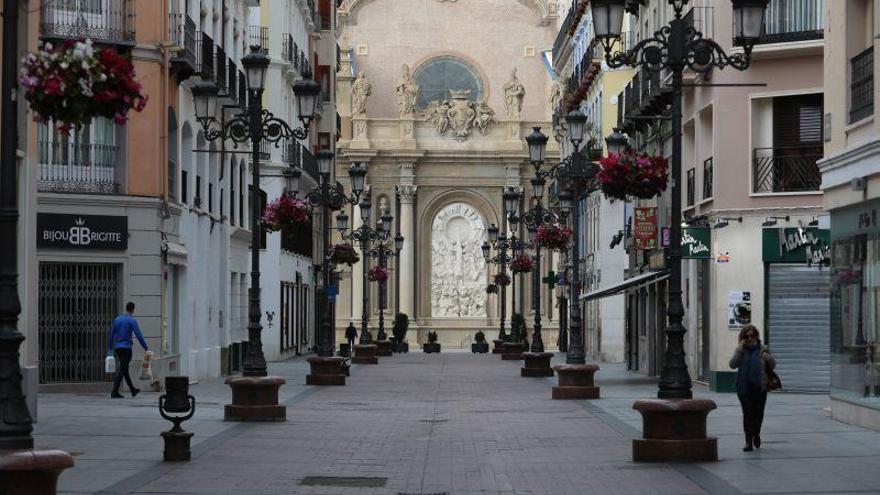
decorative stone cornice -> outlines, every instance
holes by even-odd
[[[544,26],[553,25],[558,16],[558,9],[556,0],[517,0],[522,4],[530,8],[538,16],[538,24]],[[357,9],[362,6],[371,2],[373,0],[344,0],[337,10],[337,18],[339,27],[356,24],[356,19]],[[444,3],[458,3],[453,0],[440,0]]]

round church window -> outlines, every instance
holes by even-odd
[[[417,109],[423,109],[434,101],[443,101],[451,99],[451,91],[469,91],[469,99],[474,102],[483,99],[483,83],[476,70],[468,63],[460,59],[449,56],[443,56],[431,60],[420,66],[412,76],[420,88]]]

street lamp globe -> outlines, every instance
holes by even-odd
[[[765,10],[770,0],[731,0],[733,9],[734,25],[734,37],[741,41],[746,46],[751,46],[755,44],[763,34],[764,30],[764,24]]]
[[[545,179],[540,178],[536,178],[531,180],[531,184],[533,189],[533,194],[535,198],[542,198],[544,193],[544,187],[546,183]]]
[[[506,190],[503,194],[503,198],[505,211],[508,217],[509,217],[517,213],[518,209],[519,201],[519,195],[515,189],[511,188]]]
[[[287,167],[282,173],[286,184],[286,188],[289,193],[296,195],[299,191],[300,180],[302,172],[299,168],[291,167]]]
[[[488,260],[490,252],[490,246],[488,242],[484,242],[481,247],[482,253],[485,259]]]
[[[626,0],[592,0],[591,7],[595,37],[601,40],[606,46],[610,46],[611,42],[619,38],[622,30],[623,19],[626,6]]]
[[[614,154],[619,155],[628,147],[628,138],[621,132],[619,128],[615,127],[610,135],[606,139],[606,143],[609,154]]]
[[[536,236],[536,227],[533,225],[529,225],[527,232],[528,240],[530,243],[534,243]]]
[[[533,127],[533,132],[525,138],[528,145],[529,157],[532,164],[538,165],[544,162],[546,157],[546,149],[548,140],[547,136],[540,132],[541,127]]]
[[[499,229],[494,223],[490,225],[487,230],[488,236],[490,242],[493,243],[497,242],[499,235]]]
[[[386,213],[381,216],[381,229],[385,232],[390,232],[393,220],[393,216],[388,213]]]
[[[564,209],[569,209],[572,205],[572,196],[570,192],[564,189],[558,194],[559,206]]]
[[[402,250],[404,242],[404,238],[401,233],[398,232],[394,238],[395,250],[398,251]]]
[[[566,121],[568,124],[568,135],[569,139],[575,147],[575,148],[582,142],[587,118],[580,110],[575,109],[567,114]]]
[[[319,173],[325,176],[329,176],[330,174],[334,156],[334,153],[328,149],[325,148],[318,151],[316,155],[316,159],[318,164]]]
[[[317,107],[319,95],[321,90],[317,82],[309,77],[297,81],[293,86],[294,95],[296,99],[297,113],[304,126],[308,127],[317,112]]]
[[[215,118],[217,113],[218,99],[217,97],[219,92],[217,86],[212,83],[206,82],[201,82],[194,85],[191,90],[193,95],[196,119],[206,128],[208,123]]]
[[[263,54],[257,49],[252,49],[252,51],[240,60],[245,70],[248,82],[248,88],[253,92],[261,92],[265,87],[265,80],[268,67],[270,63],[270,58]]]
[[[358,162],[351,165],[348,171],[351,182],[352,191],[355,195],[359,195],[364,190],[367,171],[365,166],[362,162]]]
[[[366,223],[368,222],[371,216],[371,211],[372,205],[371,200],[367,197],[361,201],[359,205],[361,217],[363,222]]]
[[[337,229],[343,232],[348,231],[349,218],[347,214],[342,212],[336,216]]]

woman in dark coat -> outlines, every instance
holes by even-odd
[[[757,328],[752,325],[746,325],[739,334],[739,344],[729,364],[732,369],[737,369],[736,380],[736,390],[743,412],[743,425],[746,442],[743,451],[752,451],[753,447],[760,448],[761,444],[760,435],[767,395],[769,378],[766,370],[771,370],[775,368],[775,360],[766,348],[762,347]]]

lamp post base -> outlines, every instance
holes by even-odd
[[[497,339],[493,340],[493,345],[492,354],[503,354],[503,347],[504,341],[502,340]]]
[[[559,385],[552,388],[552,399],[561,400],[575,400],[594,399],[599,398],[600,388],[595,386],[594,381],[594,373],[599,370],[599,366],[591,364],[575,365],[564,364],[552,367],[556,371]]]
[[[345,386],[345,375],[343,369],[344,358],[338,357],[311,357],[306,360],[310,363],[311,372],[306,378],[306,385],[325,386]]]
[[[57,491],[57,480],[63,470],[74,466],[74,459],[69,453],[59,450],[6,450],[0,451],[0,493],[7,495],[55,495]]]
[[[377,346],[372,344],[368,344],[366,345],[356,345],[354,349],[355,353],[351,360],[352,364],[369,364],[374,365],[378,364],[378,359],[376,355]]]
[[[164,441],[163,462],[175,462],[190,461],[191,457],[190,442],[195,433],[183,431],[176,432],[171,430],[160,433]]]
[[[717,438],[707,437],[706,419],[709,413],[717,407],[713,401],[706,399],[651,399],[636,401],[632,407],[643,415],[643,438],[633,440],[633,460],[637,462],[705,462],[718,460]]]
[[[377,340],[375,343],[377,348],[376,355],[382,357],[388,357],[393,355],[393,343],[389,340]]]
[[[521,377],[549,377],[553,376],[553,370],[550,366],[550,361],[553,355],[552,353],[544,352],[524,352],[522,355],[524,362],[524,366],[521,370]]]
[[[526,344],[517,342],[518,343],[510,342],[506,342],[502,344],[502,360],[521,360],[523,352],[527,349]]]
[[[280,386],[287,382],[281,377],[245,377],[238,376],[225,379],[225,383],[232,388],[232,403],[224,406],[224,421],[255,422],[286,421],[286,407],[278,405],[278,393]]]

